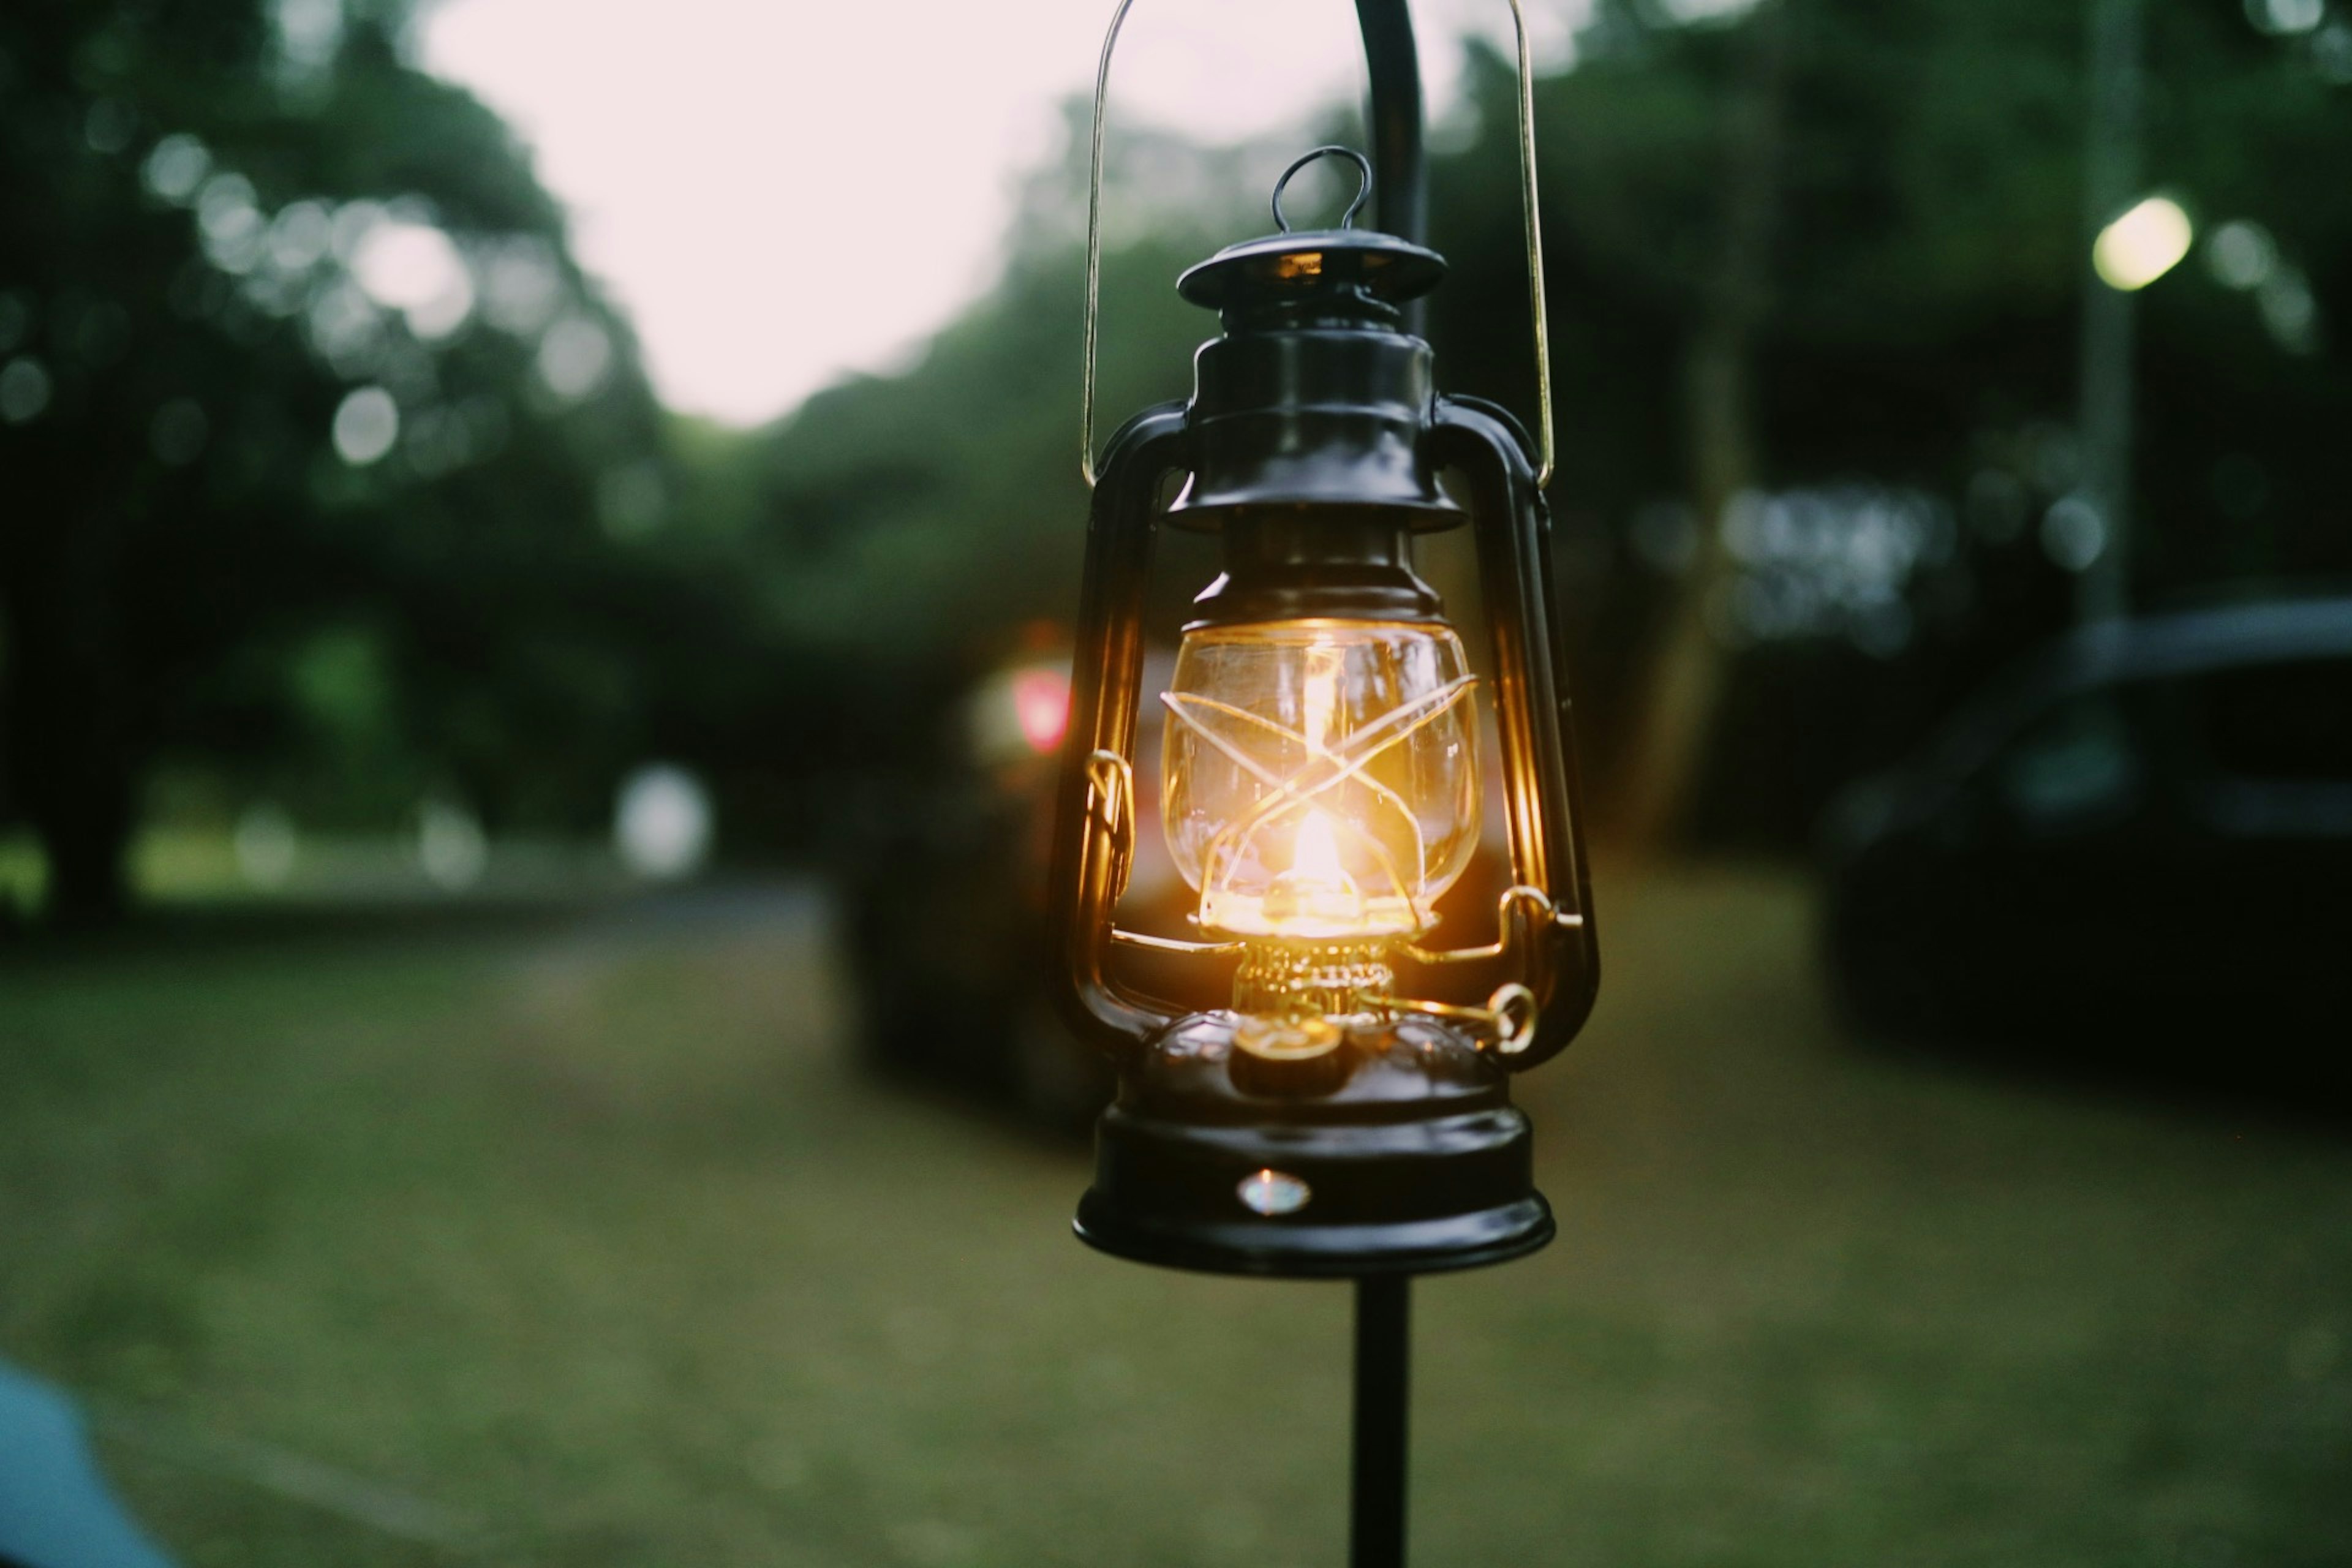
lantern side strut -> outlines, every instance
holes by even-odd
[[[1495,639],[1496,707],[1511,810],[1507,825],[1516,886],[1504,896],[1501,948],[1514,956],[1538,1005],[1537,1023],[1524,1048],[1504,1058],[1514,1072],[1532,1068],[1558,1054],[1582,1027],[1596,998],[1600,973],[1589,869],[1576,801],[1580,798],[1554,614],[1549,516],[1524,436],[1506,412],[1475,398],[1439,399],[1433,430],[1436,459],[1460,472],[1469,485],[1482,594]]]
[[[1136,1048],[1184,1011],[1133,990],[1111,976],[1106,958],[1114,943],[1112,912],[1126,885],[1136,834],[1132,764],[1143,659],[1143,609],[1157,526],[1159,481],[1171,470],[1186,467],[1187,432],[1183,404],[1162,404],[1132,418],[1113,437],[1091,507],[1072,683],[1072,712],[1066,736],[1049,888],[1049,919],[1062,1012],[1082,1038],[1117,1056]]]

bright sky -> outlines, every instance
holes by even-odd
[[[771,419],[845,371],[887,367],[990,282],[1020,174],[1055,153],[1064,98],[1088,90],[1112,0],[437,0],[421,26],[424,64],[478,93],[534,148],[540,176],[572,212],[577,253],[636,323],[657,390],[673,406],[746,426]],[[1350,0],[1138,0],[1124,29],[1111,82],[1116,110],[1209,142],[1234,141],[1296,123],[1320,106],[1361,93],[1362,64]],[[1458,29],[1472,26],[1508,48],[1507,0],[1413,0],[1433,106],[1442,114],[1458,71]],[[1528,0],[1539,64],[1565,56],[1575,0]]]

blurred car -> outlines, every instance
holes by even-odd
[[[2057,642],[1969,703],[1906,766],[1848,787],[1822,824],[1827,874],[1824,937],[1837,990],[1858,1022],[1876,1033],[2015,1043],[2055,1065],[2326,1091],[2342,1101],[2352,1032],[2352,597],[2241,605],[2088,626]]]
[[[1045,902],[1059,754],[1069,710],[1068,655],[1031,650],[994,668],[972,686],[957,708],[953,766],[868,803],[839,881],[847,958],[859,1003],[861,1050],[870,1066],[1012,1103],[1026,1119],[1058,1130],[1084,1130],[1114,1087],[1108,1065],[1062,1024],[1050,992]],[[1181,879],[1160,826],[1161,722],[1157,697],[1174,673],[1172,650],[1147,657],[1134,763],[1139,829],[1129,887],[1118,911],[1121,927],[1155,935],[1197,941],[1195,892]],[[1498,769],[1487,725],[1483,837],[1470,867],[1437,906],[1445,945],[1474,945],[1494,940],[1496,901],[1509,881]],[[1234,963],[1122,951],[1113,960],[1120,975],[1139,989],[1189,1012],[1229,1005]],[[1449,986],[1428,987],[1441,1000],[1477,1000]]]
[[[848,961],[859,1003],[861,1051],[870,1066],[1013,1103],[1029,1119],[1059,1128],[1083,1126],[1109,1098],[1108,1068],[1077,1044],[1057,1018],[1045,987],[1045,879],[1061,742],[1067,724],[1070,680],[1067,651],[1030,647],[987,672],[956,704],[946,766],[925,779],[898,781],[887,798],[868,801],[841,884]],[[1129,904],[1185,892],[1156,836],[1143,836],[1130,883]],[[1157,813],[1156,750],[1136,778],[1140,810]],[[1156,745],[1155,726],[1143,725],[1139,743]],[[1171,660],[1162,658],[1150,674],[1164,680]]]

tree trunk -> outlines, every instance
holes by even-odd
[[[133,823],[127,779],[104,780],[104,787],[36,821],[47,861],[47,883],[42,915],[48,923],[61,929],[89,929],[116,924],[128,913],[131,899],[128,856]]]
[[[1732,572],[1722,524],[1729,506],[1759,479],[1749,362],[1752,335],[1765,310],[1771,236],[1779,198],[1780,149],[1785,115],[1790,0],[1765,0],[1748,23],[1748,55],[1739,90],[1726,110],[1721,237],[1715,271],[1704,289],[1684,355],[1684,417],[1689,440],[1691,496],[1699,528],[1698,547],[1679,587],[1652,669],[1618,816],[1621,837],[1637,852],[1659,847],[1685,825],[1727,675],[1727,651],[1709,624],[1712,608]]]
[[[47,860],[43,917],[58,926],[86,927],[117,922],[130,908],[128,852],[135,822],[137,761],[132,740],[132,682],[114,593],[111,529],[94,523],[8,553],[5,587],[5,654],[0,652],[0,671],[8,688],[1,710],[10,797],[34,829]]]

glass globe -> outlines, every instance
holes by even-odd
[[[1319,942],[1411,936],[1431,926],[1433,904],[1467,868],[1480,827],[1473,683],[1458,636],[1444,624],[1361,620],[1306,620],[1196,627],[1185,633],[1165,702],[1162,822],[1176,868],[1199,895],[1198,923],[1217,936]]]

